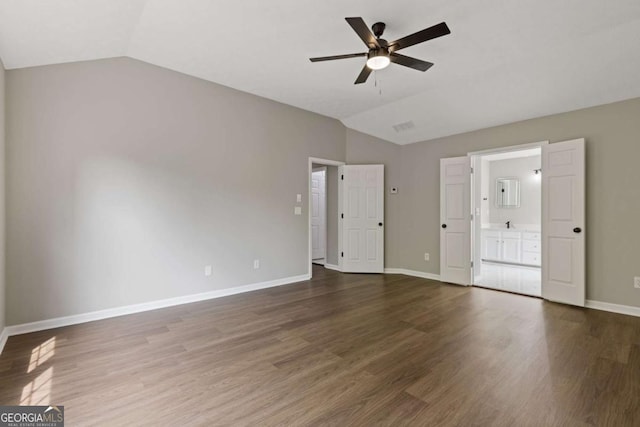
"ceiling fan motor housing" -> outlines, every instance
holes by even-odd
[[[382,22],[376,22],[376,23],[372,25],[372,30],[376,38],[380,38],[382,35],[386,27],[386,24]]]
[[[369,59],[373,57],[382,56],[389,56],[389,51],[387,47],[381,47],[379,48],[374,48],[370,49],[367,55],[368,60]]]

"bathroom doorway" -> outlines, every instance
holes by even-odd
[[[542,279],[541,274],[542,248],[541,239],[542,191],[541,146],[522,148],[515,147],[505,151],[475,153],[472,157],[473,174],[472,183],[472,194],[473,286],[495,289],[538,297],[542,296]]]
[[[548,141],[469,153],[464,157],[440,158],[440,281],[466,286],[474,285],[541,297],[547,300],[584,307],[586,299],[586,266],[585,139],[580,138],[549,144]],[[542,161],[511,172],[500,168],[492,175],[490,163],[521,157],[535,157],[538,152],[526,152],[535,149],[540,150]],[[540,211],[540,221],[518,215],[522,213],[529,215]],[[539,203],[528,196],[539,191]],[[494,206],[497,210],[492,216]]]

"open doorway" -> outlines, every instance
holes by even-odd
[[[312,277],[314,264],[316,268],[323,266],[328,269],[339,270],[339,168],[344,162],[315,158],[310,158],[308,179],[309,197],[308,203],[309,221],[309,241],[309,276]]]
[[[542,281],[541,272],[542,252],[541,235],[542,193],[541,146],[530,148],[514,148],[507,151],[479,153],[472,156],[473,173],[472,194],[473,216],[472,229],[473,251],[473,273],[472,282],[474,286],[496,289],[538,297],[542,297]]]
[[[322,252],[325,252],[324,268],[336,270],[347,273],[383,273],[384,269],[384,165],[379,164],[359,165],[346,165],[342,162],[316,158],[309,158],[308,171],[309,219],[308,226],[308,255],[309,277],[313,277],[314,263],[322,264]],[[324,170],[325,184],[325,216],[326,232],[322,232],[322,227],[315,227],[321,224],[322,204],[318,203],[314,206],[314,197],[317,193],[319,200],[322,185],[317,177],[321,175],[316,173]],[[324,236],[324,251],[321,243]]]

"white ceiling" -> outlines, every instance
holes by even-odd
[[[119,56],[128,56],[338,119],[348,127],[401,144],[409,143],[501,124],[640,96],[640,0],[515,0],[399,0],[379,2],[360,0],[332,0],[316,1],[282,0],[268,2],[259,0],[0,0],[0,56],[8,69]],[[364,85],[352,85],[365,60],[361,58],[311,64],[308,57],[366,51],[365,47],[343,18],[349,16],[362,16],[369,25],[379,20],[387,23],[385,38],[392,40],[445,20],[453,34],[406,49],[403,53],[436,63],[426,74],[395,65],[377,73],[377,88],[373,77]],[[416,127],[398,134],[391,126],[411,120]]]

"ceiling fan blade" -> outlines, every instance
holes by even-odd
[[[365,83],[369,76],[372,71],[369,67],[365,64],[361,72],[356,80],[354,84],[358,84]]]
[[[424,72],[434,65],[433,63],[402,55],[397,53],[391,52],[390,57],[391,62],[401,65]]]
[[[392,51],[396,51],[436,38],[449,34],[450,34],[450,30],[445,22],[441,23],[399,39],[393,42],[389,43],[389,49]]]
[[[351,58],[358,57],[362,57],[367,55],[367,53],[356,53],[352,54],[338,55],[334,56],[320,57],[310,58],[310,61],[313,62],[327,61],[334,60]]]
[[[379,43],[374,35],[370,30],[362,18],[358,17],[351,18],[344,18],[369,48],[380,47]]]

